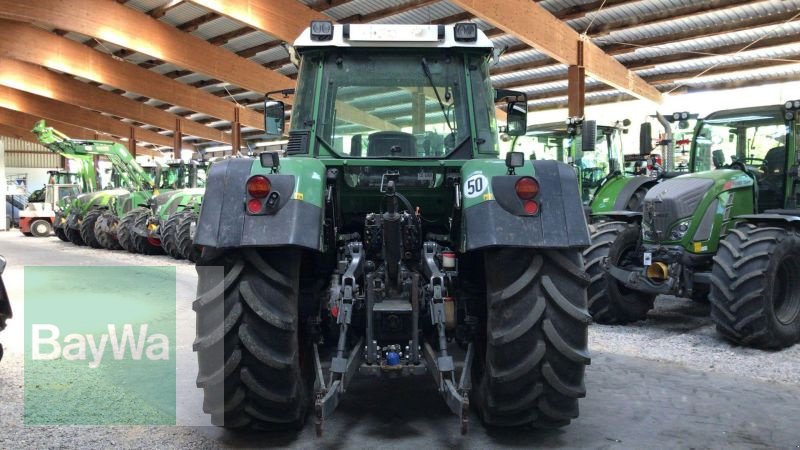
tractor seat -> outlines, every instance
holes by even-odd
[[[781,183],[783,178],[786,155],[786,151],[784,145],[770,149],[766,154],[764,160],[767,170],[765,178],[768,179],[778,179]]]
[[[416,156],[416,141],[413,135],[408,133],[393,131],[384,131],[370,134],[367,151],[367,157],[412,157]]]

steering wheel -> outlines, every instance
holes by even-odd
[[[727,168],[732,169],[737,169],[749,174],[750,172],[747,167],[745,163],[740,160],[733,160],[727,167]]]

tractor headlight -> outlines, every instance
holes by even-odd
[[[685,236],[689,229],[691,222],[691,218],[686,220],[682,221],[672,228],[670,235],[671,240],[676,241],[681,240]]]
[[[655,237],[650,224],[648,221],[642,221],[641,230],[642,228],[642,236],[643,240],[649,241],[653,241]]]

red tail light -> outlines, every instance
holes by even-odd
[[[538,213],[539,207],[538,203],[536,201],[532,200],[526,200],[524,203],[524,209],[526,213],[530,215],[534,215]]]
[[[262,204],[260,200],[255,198],[253,198],[248,201],[246,205],[247,209],[247,211],[251,214],[257,214],[261,212],[262,208]]]
[[[248,194],[253,197],[258,198],[263,198],[267,196],[270,192],[271,188],[271,183],[267,177],[260,175],[255,175],[250,178],[247,182],[246,186]],[[248,208],[249,210],[249,203]]]
[[[516,193],[519,198],[525,200],[529,200],[536,196],[539,192],[539,184],[534,178],[530,177],[522,177],[516,182],[515,189]]]

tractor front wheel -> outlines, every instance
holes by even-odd
[[[182,211],[171,214],[164,223],[164,224],[161,230],[161,243],[162,247],[167,254],[175,259],[184,259],[178,248],[176,233],[178,224]]]
[[[584,272],[581,252],[576,250],[552,250],[492,249],[485,253],[485,271],[487,295],[485,326],[476,350],[474,402],[486,426],[502,427],[528,425],[548,427],[564,426],[578,416],[578,399],[585,396],[584,371],[590,359],[587,347],[588,329],[591,318],[587,310],[587,287],[590,277]]]
[[[66,223],[63,228],[66,238],[75,245],[80,246],[85,246],[86,244],[82,238],[79,229],[74,229],[70,228]]]
[[[62,226],[57,226],[54,228],[54,232],[56,236],[57,237],[61,240],[65,242],[69,242],[69,240],[65,233],[63,224]]]
[[[200,255],[200,250],[198,246],[194,245],[193,236],[193,229],[196,225],[198,218],[198,214],[193,211],[184,211],[180,213],[176,231],[176,237],[178,249],[182,257],[192,262],[196,262]]]
[[[118,250],[122,248],[117,239],[112,232],[119,224],[119,219],[111,211],[104,211],[97,220],[95,226],[94,233],[98,241],[103,248],[110,250]]]
[[[794,230],[775,227],[760,227],[750,224],[743,224],[734,229],[721,241],[712,270],[712,283],[709,299],[711,303],[711,315],[719,334],[738,344],[757,348],[778,349],[800,342],[800,261],[800,234]]]
[[[136,251],[133,245],[134,227],[134,222],[140,213],[149,211],[144,207],[137,207],[126,213],[120,221],[117,230],[117,238],[119,243],[122,248],[132,253]]]
[[[267,250],[247,249],[211,256],[208,248],[198,264],[198,295],[193,307],[197,318],[196,337],[193,348],[198,354],[199,371],[196,385],[204,390],[204,411],[210,414],[213,424],[230,428],[294,428],[303,426],[311,400],[314,379],[311,344],[299,315],[301,251],[296,249],[273,249]]]
[[[147,230],[149,220],[152,216],[152,212],[146,208],[142,208],[142,210],[138,212],[134,219],[133,227],[134,231],[131,236],[131,243],[135,253],[147,255],[153,255],[162,254],[163,250],[160,243],[154,242],[149,237],[141,235],[137,232],[143,231],[147,234],[148,228]]]
[[[592,280],[588,290],[589,302],[589,311],[596,322],[603,324],[623,324],[643,320],[654,303],[655,295],[628,289],[621,283],[606,273],[601,262],[607,257],[609,263],[625,268],[632,268],[638,266],[632,257],[639,242],[640,229],[639,225],[622,222],[605,222],[590,225],[591,245],[584,252],[585,268]]]
[[[97,220],[104,211],[100,209],[91,209],[84,217],[80,224],[80,233],[81,237],[86,244],[93,248],[102,248],[103,246],[98,240],[94,232]]]

